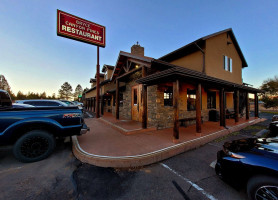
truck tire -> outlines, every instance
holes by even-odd
[[[248,198],[251,200],[270,199],[270,200],[274,199],[278,199],[278,181],[277,177],[272,177],[263,175],[260,175],[250,178],[247,184],[247,190]]]
[[[52,135],[45,131],[41,130],[33,130],[28,132],[19,138],[16,142],[13,147],[13,153],[16,159],[17,159],[22,162],[34,162],[42,160],[48,157],[53,151],[55,147],[55,143],[56,143],[55,139]]]

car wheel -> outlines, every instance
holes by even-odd
[[[28,132],[19,138],[16,142],[13,148],[13,153],[14,155],[19,161],[24,162],[34,162],[45,159],[46,158],[52,153],[55,147],[55,139],[52,135],[45,131],[41,130],[35,130]]]
[[[256,176],[251,178],[248,182],[247,187],[248,198],[251,200],[277,200],[278,198],[278,181],[277,177],[273,177],[262,175],[258,176]]]

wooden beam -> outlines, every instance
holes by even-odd
[[[255,117],[259,117],[259,112],[258,101],[258,97],[257,93],[253,94],[255,95]]]
[[[147,128],[147,87],[146,85],[142,85],[142,105],[143,103],[142,107],[143,105],[142,114],[142,128],[145,129]],[[142,68],[142,77],[145,77],[147,74],[147,69],[144,65]]]
[[[220,107],[219,105],[220,111],[220,126],[224,126],[225,128],[226,124],[226,118],[225,114],[224,99],[225,99],[224,96],[225,95],[224,92],[224,88],[221,88],[219,91],[219,99]]]
[[[249,94],[250,93],[246,92],[246,120],[249,120],[250,116],[250,112],[249,101]]]
[[[239,122],[239,90],[235,90],[234,93],[235,91],[235,122]]]
[[[149,68],[150,68],[151,64],[148,62],[140,61],[132,58],[128,58],[128,61],[132,62],[139,65],[145,66]]]
[[[173,82],[173,100],[174,116],[174,120],[173,137],[173,141],[175,142],[177,142],[175,141],[179,139],[179,101],[178,103],[179,99],[179,80],[175,80],[177,81]]]
[[[142,67],[138,67],[138,68],[133,69],[130,71],[122,75],[117,77],[116,79],[120,79],[133,73],[137,71],[141,70]]]
[[[196,131],[197,133],[201,133],[201,83],[199,83],[197,84],[196,97]]]
[[[116,79],[116,119],[119,119],[119,81],[120,80]]]

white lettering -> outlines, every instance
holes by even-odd
[[[71,32],[71,27],[67,27],[67,32]]]
[[[66,31],[66,26],[64,25],[62,25],[62,30]]]

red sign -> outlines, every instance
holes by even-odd
[[[84,42],[92,44],[103,47],[105,47],[105,27],[97,24],[78,17],[72,15],[62,11],[58,10],[57,11],[57,35]]]

